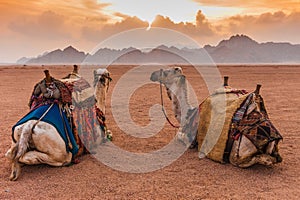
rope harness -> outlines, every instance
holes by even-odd
[[[180,126],[178,125],[174,125],[168,117],[164,108],[164,104],[162,90],[162,81],[160,78],[160,93],[161,99],[162,111],[166,119],[171,126],[175,128],[180,128]],[[163,71],[161,68],[160,72],[160,76],[162,77],[162,73]]]
[[[38,123],[43,119],[53,106],[55,104],[53,103],[52,103],[42,116],[35,122],[31,130],[32,130],[32,134],[33,132],[33,130]]]

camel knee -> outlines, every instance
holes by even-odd
[[[16,144],[13,144],[9,150],[5,153],[5,157],[9,159],[10,160],[14,160],[15,156],[16,158],[17,151],[18,149]]]
[[[13,160],[12,149],[10,149],[5,153],[5,157],[11,160]]]

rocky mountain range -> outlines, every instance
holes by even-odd
[[[117,49],[101,48],[92,55],[78,50],[71,46],[68,47],[62,50],[58,49],[50,52],[47,52],[35,58],[22,58],[17,61],[18,64],[78,64],[82,63],[89,64],[144,64],[148,63],[157,64],[201,64],[206,63],[235,64],[245,63],[249,64],[254,63],[292,63],[300,63],[300,44],[280,43],[269,42],[265,43],[259,43],[245,35],[235,35],[227,40],[223,40],[216,46],[207,45],[202,48],[196,49],[182,48],[180,49],[173,46],[169,47],[162,45],[145,52],[139,49],[131,47],[119,50]]]

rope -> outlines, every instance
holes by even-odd
[[[53,106],[55,104],[53,103],[52,103],[42,116],[41,116],[33,126],[31,130],[32,130],[33,133],[33,130],[38,123],[43,119]]]
[[[63,123],[64,129],[66,135],[67,141],[68,139],[68,144],[67,144],[69,148],[69,149],[73,149],[73,147],[70,140],[68,133],[68,131],[66,127],[65,121],[62,113],[62,107],[60,103],[59,108],[60,116]]]
[[[164,108],[164,104],[162,90],[162,82],[160,79],[160,91],[161,99],[162,111],[166,119],[171,126],[175,128],[180,128],[180,126],[176,125],[173,124],[168,117],[166,113]],[[162,74],[162,69],[161,72]]]

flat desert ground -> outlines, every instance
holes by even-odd
[[[229,83],[231,87],[253,91],[258,83],[262,84],[261,92],[270,118],[284,138],[280,145],[280,153],[283,158],[283,162],[270,167],[258,165],[245,169],[241,169],[228,164],[220,164],[205,158],[199,160],[197,150],[189,149],[181,156],[169,165],[155,171],[144,173],[131,173],[119,171],[111,168],[95,158],[91,155],[85,155],[80,158],[80,163],[65,167],[51,167],[47,165],[23,166],[21,175],[17,181],[13,182],[9,181],[10,169],[10,164],[4,155],[11,145],[11,128],[18,120],[28,112],[27,104],[34,85],[44,77],[43,70],[48,69],[54,78],[61,78],[72,71],[72,66],[0,66],[0,89],[1,93],[0,106],[0,199],[268,199],[300,199],[300,138],[299,134],[300,98],[300,66],[253,66],[218,66],[221,76],[229,76]],[[113,92],[123,74],[128,73],[134,66],[110,66],[108,69],[113,80],[109,88],[106,104],[106,116],[108,128],[113,132],[113,143],[120,148],[131,152],[142,153],[152,152],[161,148],[168,144],[176,134],[176,130],[166,122],[162,130],[154,136],[147,138],[136,138],[125,133],[116,123],[116,117],[123,117],[113,115],[111,101]],[[151,83],[150,82],[136,89],[126,104],[129,102],[129,107],[131,119],[118,119],[123,121],[131,120],[140,126],[146,126],[150,123],[149,110],[153,105],[160,104],[159,85]],[[183,71],[194,90],[200,103],[209,94],[203,78],[190,66],[184,66]],[[170,111],[170,102],[164,93],[166,108],[172,121],[176,121]]]

